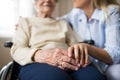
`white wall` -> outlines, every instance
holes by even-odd
[[[59,17],[65,14],[72,9],[72,0],[58,0],[58,2],[56,8],[56,9],[53,15],[55,16],[53,17]]]
[[[19,7],[19,11],[18,15],[22,17],[29,17],[33,15],[33,4],[32,0],[19,0],[19,4],[18,2]]]

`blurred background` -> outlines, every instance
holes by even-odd
[[[32,0],[0,0],[0,11],[1,9],[0,14],[0,69],[10,61],[12,60],[11,56],[10,55],[10,50],[9,48],[5,48],[4,46],[4,42],[8,41],[12,41],[12,37],[14,36],[15,28],[15,24],[17,24],[19,17],[27,17],[34,16],[35,14],[35,12]],[[59,17],[65,14],[72,9],[72,0],[59,0],[57,4],[56,9],[53,15],[53,17]],[[119,2],[120,4],[120,0],[116,0]]]

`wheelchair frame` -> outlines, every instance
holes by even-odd
[[[0,70],[0,80],[18,80],[19,69],[20,65],[13,60],[14,61],[11,61]],[[8,41],[4,43],[4,47],[8,48],[12,48],[10,47],[14,44],[12,42]]]

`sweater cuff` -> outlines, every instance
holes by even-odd
[[[32,60],[32,58],[34,55],[34,53],[39,49],[33,48],[35,49],[31,49],[29,53],[25,55],[26,57],[26,59],[22,60],[18,63],[20,63],[20,65],[24,65],[35,62]]]

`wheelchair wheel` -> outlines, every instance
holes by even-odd
[[[6,65],[0,70],[0,80],[10,80],[10,78],[12,70],[13,65],[13,61],[10,62]]]

